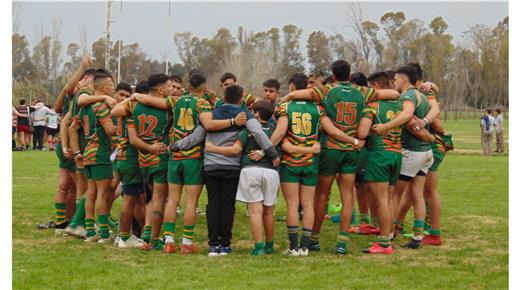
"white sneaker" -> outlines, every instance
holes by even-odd
[[[306,248],[300,248],[298,251],[298,255],[301,256],[308,256],[309,254],[309,250]]]
[[[120,236],[116,236],[114,240],[114,241],[113,245],[118,246],[120,240],[121,240]]]
[[[73,228],[72,236],[73,235],[81,239],[85,239],[86,237],[86,231],[85,227],[81,226],[77,226],[74,230]]]
[[[56,237],[57,236],[61,236],[66,235],[65,229],[55,229],[54,233]]]
[[[96,242],[102,244],[113,242],[112,241],[112,237],[110,236],[107,238],[101,238]]]
[[[299,251],[294,249],[287,249],[283,251],[282,254],[288,256],[299,256]]]
[[[70,225],[68,226],[64,229],[64,234],[68,234],[69,235],[74,236],[74,234],[75,228],[72,228]]]
[[[205,215],[205,211],[204,213],[199,207],[196,207],[196,215],[200,216],[201,215]]]
[[[145,242],[143,240],[132,234],[126,242],[126,244],[130,246],[130,247],[141,248],[143,247]]]
[[[118,241],[117,246],[120,248],[129,248],[132,246],[128,244],[129,240],[125,241],[123,241],[123,240],[119,238]]]
[[[89,237],[87,237],[83,240],[88,243],[94,242],[97,242],[98,241],[100,237],[99,234],[96,233],[96,235]]]

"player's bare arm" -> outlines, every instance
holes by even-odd
[[[78,107],[82,107],[99,102],[105,101],[110,108],[114,108],[117,103],[117,101],[113,98],[107,95],[95,95],[81,94],[78,98]]]
[[[270,139],[273,145],[273,146],[277,146],[279,144],[286,134],[288,127],[288,120],[287,116],[280,116],[276,125],[276,127]]]
[[[199,115],[199,120],[203,126],[207,131],[219,131],[230,127],[235,125],[238,126],[244,126],[247,120],[247,117],[245,112],[240,113],[234,118],[227,119],[223,120],[214,120],[211,112],[204,112]]]
[[[162,142],[158,142],[154,144],[148,144],[140,138],[137,135],[136,131],[134,127],[129,127],[127,128],[129,139],[129,141],[131,145],[142,151],[158,154],[165,152],[167,150],[167,146],[163,143]]]
[[[130,98],[134,99],[140,103],[144,105],[150,106],[158,109],[167,110],[169,107],[167,100],[168,99],[159,98],[146,94],[135,94]]]
[[[327,116],[322,116],[320,119],[320,123],[323,129],[330,137],[334,139],[342,142],[346,142],[352,144],[355,148],[360,148],[364,146],[364,140],[360,140],[354,137],[350,136],[346,134],[342,131],[337,128]]]
[[[288,141],[283,141],[281,147],[284,152],[285,152],[289,154],[317,154],[321,152],[321,146],[319,142],[314,143],[312,146],[307,147],[297,146],[292,144]]]
[[[127,99],[117,104],[111,111],[112,116],[117,117],[126,117],[131,116],[131,113],[128,106],[128,102],[132,101],[129,99]]]
[[[211,141],[206,141],[205,146],[205,151],[207,152],[219,154],[227,156],[236,156],[241,154],[243,149],[239,142],[235,142],[232,146],[217,146],[210,142]]]
[[[388,122],[383,124],[377,124],[372,127],[372,129],[375,133],[380,134],[381,134],[387,131],[392,128],[400,126],[405,123],[410,121],[412,118],[415,108],[414,104],[410,101],[409,100],[405,100],[402,105],[403,110],[398,114],[395,118]]]

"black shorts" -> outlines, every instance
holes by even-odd
[[[55,137],[53,136],[56,136],[58,133],[58,129],[56,128],[52,128],[46,127],[46,131],[47,135]]]

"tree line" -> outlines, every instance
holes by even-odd
[[[418,62],[422,65],[426,79],[437,83],[441,89],[439,100],[443,106],[455,110],[471,108],[478,109],[489,107],[508,107],[508,39],[509,33],[508,16],[501,20],[494,26],[474,25],[465,32],[461,41],[454,43],[453,36],[447,33],[448,24],[440,15],[427,24],[418,19],[408,19],[404,12],[388,12],[382,15],[377,23],[363,18],[359,6],[353,6],[346,16],[346,21],[353,32],[348,35],[339,32],[330,34],[317,30],[309,34],[305,47],[301,47],[302,29],[292,24],[263,31],[252,31],[240,26],[235,33],[225,27],[219,28],[212,37],[201,38],[188,31],[175,33],[173,37],[173,44],[180,59],[180,63],[169,63],[168,73],[186,76],[191,69],[200,69],[207,73],[210,87],[218,88],[220,75],[227,71],[233,72],[244,87],[252,93],[260,94],[262,82],[269,78],[276,78],[284,85],[292,73],[304,71],[308,63],[307,72],[320,71],[328,75],[330,63],[337,59],[345,59],[351,63],[353,72],[360,71],[367,75],[378,70],[394,69],[409,62]],[[42,33],[31,50],[26,36],[14,30],[12,35],[13,89],[13,100],[35,96],[47,102],[52,102],[67,78],[79,65],[83,53],[90,53],[95,67],[105,67],[106,40],[103,36],[87,47],[85,37],[77,43],[73,42],[64,46],[60,39],[60,23],[53,23],[51,34]],[[119,51],[121,51],[120,72],[121,80],[133,84],[146,78],[150,73],[165,72],[167,63],[163,60],[152,59],[145,53],[138,42],[126,44],[115,41],[109,43],[110,50],[109,69],[117,76]],[[285,84],[282,88],[282,94],[287,89]],[[64,51],[67,58],[61,57]]]

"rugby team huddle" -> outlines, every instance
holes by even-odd
[[[441,203],[437,186],[437,170],[447,151],[454,148],[439,119],[440,110],[436,98],[440,89],[434,84],[423,80],[420,64],[410,63],[393,71],[374,72],[367,78],[361,73],[350,74],[350,64],[344,60],[334,61],[330,67],[331,75],[294,73],[288,80],[289,94],[279,96],[280,84],[275,78],[263,82],[263,97],[255,97],[240,87],[233,73],[225,73],[220,79],[222,96],[207,88],[205,74],[198,70],[191,70],[186,83],[177,75],[154,74],[132,87],[122,82],[115,87],[113,78],[108,70],[88,68],[91,59],[84,57],[81,66],[71,77],[56,101],[55,111],[62,114],[59,142],[56,146],[60,169],[58,189],[55,196],[56,233],[75,236],[87,242],[112,243],[121,248],[139,247],[145,250],[160,250],[166,253],[194,254],[201,250],[193,243],[199,198],[204,184],[208,195],[206,211],[209,256],[230,254],[236,200],[246,203],[254,242],[253,256],[272,254],[274,250],[275,208],[280,186],[287,206],[286,217],[289,247],[281,252],[286,256],[303,256],[320,249],[320,230],[326,216],[332,184],[337,182],[342,204],[335,254],[345,255],[351,233],[379,235],[377,241],[362,251],[369,254],[393,254],[392,241],[404,233],[404,221],[407,213],[413,205],[413,232],[401,246],[416,249],[424,245],[441,245]],[[110,212],[114,201],[120,194],[122,202],[116,238],[112,237]],[[177,212],[185,189],[182,234],[177,236]],[[351,227],[355,193],[357,197],[361,220],[359,227]]]

